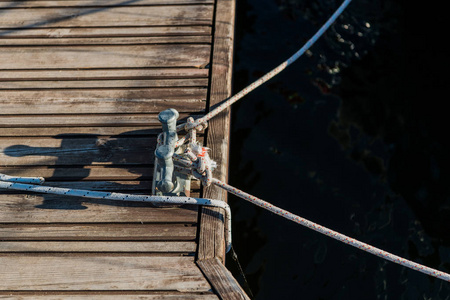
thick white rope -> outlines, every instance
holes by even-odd
[[[450,274],[419,264],[390,253],[337,232],[301,217],[271,204],[263,200],[242,191],[216,179],[212,179],[212,183],[234,195],[239,197],[267,210],[278,215],[316,231],[342,242],[357,248],[406,267],[446,281],[450,282]]]
[[[44,182],[44,178],[40,177],[19,177],[11,176],[4,174],[0,173],[0,181],[14,182],[21,183],[37,184],[41,184]]]
[[[340,6],[324,24],[314,35],[311,39],[306,42],[299,50],[288,59],[274,69],[239,92],[230,98],[226,99],[217,107],[204,116],[194,121],[196,122],[190,122],[177,126],[178,131],[184,129],[187,131],[200,125],[205,123],[225,109],[229,107],[234,103],[281,72],[294,62],[308,50],[323,34],[334,22],[342,13],[349,4],[350,4],[351,0],[345,0]]]
[[[189,158],[192,164],[183,164],[183,166],[174,166],[180,172],[188,174],[200,179],[205,186],[213,184],[225,190],[230,193],[278,215],[328,236],[337,240],[398,264],[438,278],[450,282],[450,274],[445,273],[419,264],[390,253],[337,232],[301,217],[271,204],[263,200],[244,192],[221,181],[212,177],[211,173],[212,165],[212,161],[209,157],[206,148],[202,148],[202,156],[197,156],[189,150],[189,145],[184,153],[189,153]],[[198,162],[203,162],[202,164]]]
[[[367,252],[401,265],[441,279],[450,282],[450,274],[445,273],[435,269],[424,266],[390,253],[337,232],[301,217],[271,204],[263,200],[244,192],[221,181],[212,177],[211,173],[213,161],[210,159],[206,148],[197,145],[189,144],[185,151],[186,159],[180,160],[181,157],[173,161],[176,163],[181,163],[182,166],[175,165],[175,169],[179,172],[191,175],[202,181],[203,185],[206,186],[213,184],[225,190],[230,193],[278,215],[328,236],[342,242]],[[196,151],[190,151],[193,145]],[[189,159],[190,163],[183,162]]]
[[[119,201],[149,202],[157,204],[184,205],[188,204],[210,206],[225,209],[226,238],[226,251],[228,252],[231,248],[231,211],[229,206],[226,202],[219,200],[213,200],[201,198],[170,196],[158,196],[138,195],[110,192],[105,192],[44,186],[32,184],[17,183],[18,179],[34,182],[37,181],[41,182],[43,178],[30,178],[13,177],[1,174],[0,178],[4,178],[8,179],[13,178],[16,182],[0,181],[0,188],[11,190],[16,190],[49,194],[63,195],[96,199],[101,199]],[[347,236],[301,217],[271,204],[263,200],[242,191],[214,178],[208,178],[207,183],[216,185],[230,193],[250,202],[273,213],[295,222],[327,236],[372,254],[401,265],[440,279],[450,282],[450,274],[416,263]],[[191,168],[183,168],[190,173],[198,178],[206,176],[207,167],[202,175],[195,170]],[[206,164],[210,166],[211,162],[207,159]],[[203,177],[203,181],[207,181]]]
[[[93,191],[87,190],[63,188],[21,183],[15,182],[0,181],[0,188],[4,189],[51,194],[70,196],[98,199],[121,201],[147,202],[157,204],[180,205],[201,205],[221,208],[225,210],[224,219],[225,219],[226,241],[226,251],[228,252],[231,248],[231,211],[229,206],[226,202],[219,200],[214,200],[199,198],[175,196],[160,196],[138,195],[110,192]]]

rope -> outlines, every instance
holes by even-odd
[[[19,177],[11,176],[4,174],[0,173],[0,180],[2,181],[13,182],[24,183],[37,184],[41,184],[44,182],[44,178],[40,177]]]
[[[450,282],[450,274],[445,273],[440,271],[411,261],[390,253],[357,240],[337,232],[301,217],[271,204],[263,200],[253,196],[229,185],[216,179],[212,179],[212,183],[234,195],[235,195],[256,205],[280,216],[321,233],[327,236],[357,248],[406,267],[446,281]]]
[[[189,204],[194,205],[201,205],[221,208],[225,210],[226,238],[226,251],[228,252],[231,248],[231,211],[229,206],[226,202],[219,200],[214,200],[199,198],[171,196],[158,196],[138,195],[110,192],[105,192],[85,190],[54,187],[30,184],[26,184],[15,182],[0,181],[0,188],[12,190],[16,190],[41,193],[81,197],[95,199],[99,199],[119,201],[150,202],[150,203],[176,205],[185,205]]]
[[[422,265],[390,253],[337,232],[301,217],[240,190],[212,177],[212,171],[215,167],[215,163],[209,157],[207,148],[201,147],[197,144],[189,143],[184,152],[184,156],[179,155],[174,161],[176,171],[184,173],[193,176],[201,181],[205,187],[213,184],[223,189],[232,194],[250,202],[260,207],[285,218],[332,238],[377,256],[401,265],[440,279],[450,282],[450,274],[445,273]],[[192,163],[188,164],[183,162],[188,160]],[[182,166],[177,165],[179,162]]]
[[[212,118],[242,98],[249,93],[275,76],[281,72],[294,62],[308,50],[324,33],[342,13],[352,0],[345,0],[341,5],[315,34],[294,54],[292,56],[277,67],[236,94],[230,98],[226,99],[217,107],[204,116],[194,121],[196,122],[190,122],[177,126],[178,130],[185,129],[187,131],[209,121]]]

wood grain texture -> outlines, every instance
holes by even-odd
[[[209,60],[210,50],[210,45],[178,45],[176,46],[164,44],[162,45],[122,45],[98,46],[94,45],[88,46],[70,46],[48,47],[39,46],[33,47],[0,47],[0,61],[2,61],[2,69],[8,70],[49,69],[66,69],[71,68],[75,69],[88,68],[118,68],[167,67],[201,67],[207,64]]]
[[[168,36],[166,37],[107,37],[99,38],[101,37],[91,38],[92,37],[84,38],[39,38],[41,39],[33,38],[26,38],[0,39],[0,46],[66,46],[73,45],[71,46],[90,45],[142,45],[165,44],[207,44],[211,43],[211,38],[208,36]]]
[[[126,168],[118,166],[91,166],[93,165],[77,167],[71,166],[44,166],[0,167],[0,173],[7,174],[12,176],[35,177],[44,177],[47,183],[54,181],[53,183],[61,182],[78,181],[81,183],[88,181],[117,181],[138,180],[135,182],[152,180],[153,174],[153,166],[135,166],[131,168]],[[193,186],[197,189],[199,188],[199,183]]]
[[[213,6],[209,5],[182,5],[178,6],[147,6],[149,7],[133,6],[95,7],[64,7],[42,8],[25,8],[3,9],[0,21],[0,27],[15,30],[22,28],[82,27],[99,27],[122,26],[149,26],[196,25],[211,25],[213,10]]]
[[[218,258],[212,258],[208,259],[197,261],[197,265],[198,265],[221,299],[228,300],[250,300],[231,273],[229,272]]]
[[[215,27],[211,73],[211,82],[209,104],[209,110],[213,109],[219,103],[231,96],[231,85],[233,48],[234,26],[235,0],[219,0],[216,2]],[[211,158],[217,162],[218,168],[214,171],[213,176],[218,179],[226,182],[228,171],[229,137],[230,125],[230,111],[226,110],[211,120],[209,124],[207,135],[207,145],[211,150],[210,154]],[[222,213],[217,209],[203,208],[201,215],[201,224],[198,256],[199,260],[217,257],[223,262],[225,258],[225,250],[223,238],[224,225],[218,217]],[[204,189],[204,197],[211,199],[218,199],[226,201],[227,193],[213,185]]]
[[[133,191],[141,193],[149,193],[153,176],[153,166],[143,167],[139,166],[128,168],[96,166],[76,167],[65,167],[67,166],[55,167],[38,166],[36,167],[0,167],[0,173],[13,176],[34,177],[43,177],[47,185],[51,186],[70,187],[74,188],[98,190]],[[191,189],[196,191],[200,189],[200,180],[191,180]]]
[[[198,37],[202,36],[211,38],[211,26],[198,25],[196,26],[162,26],[152,27],[150,23],[148,26],[107,27],[71,28],[21,28],[20,30],[0,29],[0,40],[10,40],[13,38],[34,38],[38,39],[79,38],[132,37],[164,37],[168,38],[173,37]]]
[[[8,127],[0,129],[0,137],[52,137],[60,135],[73,136],[87,136],[89,135],[98,137],[116,135],[127,135],[131,136],[136,135],[153,135],[157,134],[161,131],[160,124],[151,126],[139,126],[117,127],[78,127],[46,127],[40,128],[36,126],[34,127]],[[98,122],[98,119],[94,117],[82,118],[93,122]],[[82,119],[81,114],[80,116],[76,119]],[[123,115],[125,119],[128,116]],[[32,124],[24,124],[28,126]],[[73,121],[80,123],[79,121]]]
[[[4,224],[0,225],[0,236],[2,241],[13,240],[17,241],[22,240],[42,240],[46,241],[59,240],[99,241],[122,241],[126,240],[141,241],[164,240],[187,240],[194,241],[196,236],[196,226],[186,226],[183,224],[116,224],[97,224],[96,223],[79,225],[75,224]]]
[[[224,225],[224,221],[223,210],[217,208],[203,207],[201,210],[201,215],[198,252],[197,257],[198,261],[218,257],[222,260],[224,259],[225,247]]]
[[[211,86],[209,104],[209,110],[214,109],[217,105],[231,96],[232,88],[232,75],[234,24],[235,0],[218,0],[216,10],[216,21],[212,65]],[[208,145],[211,149],[210,155],[212,159],[216,161],[219,167],[213,173],[214,177],[223,181],[227,181],[228,167],[230,120],[230,110],[227,110],[210,120],[207,135],[207,141]],[[205,194],[208,198],[226,200],[226,192],[214,186],[205,189]]]
[[[119,69],[72,69],[50,70],[46,69],[44,73],[42,70],[10,70],[0,69],[0,82],[5,81],[9,81],[20,80],[24,81],[57,80],[115,80],[125,79],[129,80],[146,79],[157,79],[180,78],[203,78],[208,77],[209,69],[188,68],[164,68],[161,66],[158,68],[144,68],[142,67],[134,69],[127,68]]]
[[[145,191],[150,184],[153,178],[153,166],[135,166],[131,167],[109,166],[87,166],[79,167],[57,166],[26,166],[24,167],[0,167],[0,173],[13,176],[34,177],[44,177],[47,185],[58,186],[63,186],[67,185],[90,188],[100,188],[104,187],[113,188],[120,191],[122,188]],[[197,180],[191,180],[191,189],[196,190],[200,190],[200,182]]]
[[[86,128],[86,133],[97,132],[101,132],[110,127],[119,127],[119,134],[143,135],[148,133],[140,130],[138,127],[146,127],[150,129],[158,129],[158,133],[161,132],[161,124],[158,120],[157,113],[150,113],[128,114],[118,112],[109,114],[80,114],[75,112],[68,115],[57,115],[59,114],[45,115],[32,114],[24,115],[2,115],[0,119],[0,128],[14,128],[18,129],[23,128],[34,128],[34,135],[39,136],[46,135],[40,133],[51,127],[55,133],[50,136],[66,133],[57,131],[65,128]],[[198,117],[202,115],[180,113],[180,120],[186,120],[188,116]],[[0,130],[0,136],[3,134]],[[75,134],[79,132],[74,131]]]
[[[38,82],[32,81],[3,81],[0,87],[0,91],[5,90],[16,90],[37,89],[41,90],[46,89],[82,89],[117,88],[158,88],[167,87],[171,88],[184,87],[201,87],[206,88],[208,83],[207,78],[196,78],[192,79],[159,79],[147,80],[143,79],[121,80],[85,80],[47,81],[42,80]]]
[[[208,292],[210,287],[191,257],[145,257],[123,256],[115,257],[89,256],[85,257],[75,256],[56,257],[48,256],[9,256],[0,256],[0,262],[3,272],[0,273],[0,289],[16,291],[39,290],[148,290],[203,291]]]
[[[0,299],[17,300],[65,300],[63,299],[72,300],[109,300],[113,299],[130,300],[218,300],[219,298],[214,294],[206,292],[194,293],[182,292],[184,293],[170,292],[143,292],[121,291],[115,293],[108,291],[99,292],[99,291],[91,292],[93,291],[83,292],[69,292],[67,293],[43,291],[45,292],[10,292],[2,295],[0,290]]]
[[[174,108],[182,112],[201,112],[205,109],[206,89],[200,88],[163,88],[159,89],[106,89],[84,90],[51,90],[35,91],[31,90],[11,91],[2,91],[0,94],[0,105],[2,108],[0,115],[27,114],[72,114],[76,112],[83,114],[96,113],[94,114],[116,113],[118,112],[129,113],[149,112],[154,113],[170,108]]]
[[[189,5],[204,4],[213,4],[215,0],[127,0],[129,1],[121,0],[112,0],[108,1],[100,0],[76,0],[70,1],[62,0],[64,1],[58,0],[49,1],[45,0],[21,1],[4,1],[0,1],[0,9],[27,8],[40,7],[44,8],[55,7],[103,7],[126,6],[152,6],[156,5],[159,6],[174,5],[185,4]]]
[[[156,137],[118,137],[105,137],[99,138],[95,136],[82,138],[61,136],[54,138],[8,138],[0,139],[0,165],[5,166],[58,165],[84,165],[86,166],[95,164],[108,165],[132,165],[153,164],[154,160],[154,151],[156,147]]]
[[[21,253],[40,252],[51,253],[55,252],[72,253],[86,252],[115,253],[121,252],[138,253],[158,252],[163,253],[170,253],[174,252],[179,253],[195,253],[196,245],[194,241],[153,241],[149,242],[133,241],[129,242],[117,241],[85,241],[81,242],[75,241],[0,241],[0,253]]]
[[[154,161],[154,153],[156,146],[156,136],[109,136],[99,137],[94,135],[81,137],[64,135],[53,137],[12,137],[0,138],[0,166],[36,166],[71,165],[75,166],[108,165],[122,165],[125,169],[129,165],[153,165]]]
[[[99,191],[123,192],[128,193],[145,193],[150,194],[152,186],[152,180],[114,180],[116,181],[111,180],[105,181],[97,180],[93,181],[89,179],[85,181],[53,181],[47,180],[46,185],[56,187],[70,188],[77,189],[83,189]]]
[[[124,122],[123,124],[117,123],[110,127],[106,123],[104,128],[99,126],[87,127],[78,126],[72,127],[50,127],[51,123],[48,127],[43,128],[38,126],[32,127],[33,124],[24,124],[31,127],[9,127],[3,128],[0,123],[0,137],[55,137],[55,138],[64,136],[81,137],[95,136],[99,138],[110,136],[131,136],[129,137],[138,136],[155,136],[161,132],[161,124],[155,125],[151,124],[150,120],[147,118],[149,126],[133,126]],[[89,118],[83,118],[83,115],[78,115],[80,119],[84,119],[93,123],[98,121],[94,115]],[[124,114],[124,119],[128,118],[130,115]],[[145,116],[140,116],[139,120],[145,119]],[[127,127],[121,127],[116,125],[122,125]],[[69,119],[74,116],[68,116]],[[80,123],[80,120],[74,121]],[[180,138],[183,135],[179,135]]]

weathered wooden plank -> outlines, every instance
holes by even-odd
[[[0,18],[0,27],[15,30],[22,28],[77,27],[96,27],[119,26],[145,26],[149,25],[156,26],[179,25],[211,25],[212,21],[213,7],[210,5],[182,5],[178,6],[154,6],[145,8],[140,6],[112,7],[88,7],[66,8],[23,8],[7,9],[2,11],[2,18]]]
[[[140,68],[138,69],[75,69],[69,70],[65,69],[57,70],[45,70],[45,73],[41,70],[8,70],[0,69],[0,81],[11,80],[28,80],[32,81],[41,80],[114,80],[126,79],[128,80],[147,79],[185,78],[204,78],[208,77],[209,69],[187,68]]]
[[[34,177],[44,177],[48,182],[61,181],[67,182],[70,181],[126,181],[134,180],[138,179],[143,182],[152,180],[153,174],[153,166],[134,166],[130,167],[112,166],[89,166],[77,167],[55,166],[25,166],[23,167],[0,167],[0,173],[13,176]],[[198,180],[191,180],[191,187],[194,189],[199,189],[200,185]]]
[[[72,224],[51,224],[47,225],[29,224],[4,224],[0,225],[0,239],[4,241],[43,240],[45,241],[58,240],[99,241],[97,240],[119,241],[132,240],[130,241],[170,240],[187,240],[194,241],[196,236],[196,226],[187,226],[175,224],[121,224],[113,223],[111,224],[86,224],[82,225]]]
[[[122,165],[125,169],[130,165],[141,165],[146,164],[151,166],[154,162],[154,151],[156,147],[156,137],[152,136],[120,137],[121,136],[105,137],[89,136],[84,138],[68,136],[59,136],[55,137],[41,137],[37,138],[15,137],[0,138],[0,166],[21,166],[80,165],[86,166],[91,165]]]
[[[119,223],[141,222],[146,223],[163,223],[172,222],[193,224],[197,222],[197,207],[188,206],[179,208],[155,208],[147,203],[118,201],[108,201],[71,197],[65,197],[54,195],[28,194],[0,194],[0,223],[93,223],[97,222],[104,223],[112,222]],[[79,234],[84,234],[82,230]]]
[[[161,37],[121,37],[75,38],[20,38],[16,38],[8,39],[0,38],[0,46],[66,46],[71,45],[75,46],[84,45],[134,45],[171,44],[207,44],[211,43],[211,36],[163,36]]]
[[[203,207],[201,211],[201,215],[198,252],[198,260],[203,260],[218,257],[223,261],[225,252],[224,220],[223,210],[216,208],[207,207]]]
[[[147,134],[146,130],[142,131],[138,127],[146,127],[151,129],[156,128],[161,129],[161,123],[159,122],[157,113],[151,113],[129,114],[116,113],[114,114],[91,114],[51,115],[3,115],[0,119],[0,128],[39,128],[35,130],[35,135],[42,135],[40,131],[45,131],[45,128],[54,127],[57,132],[65,127],[74,128],[74,133],[78,133],[76,127],[85,127],[89,134],[92,130],[94,133],[103,131],[98,127],[103,127],[105,131],[109,127],[119,127],[117,130],[122,134],[142,135]],[[194,114],[180,113],[179,123],[185,121],[189,116],[197,118],[203,115]],[[0,130],[0,135],[2,134]]]
[[[125,181],[121,180],[111,181],[97,181],[86,180],[84,181],[47,181],[46,185],[55,187],[59,187],[77,189],[83,189],[101,191],[119,191],[132,193],[137,192],[149,194],[151,193],[152,185],[152,180],[133,180]]]
[[[209,105],[211,110],[225,99],[231,96],[232,86],[232,69],[234,26],[235,0],[218,0],[216,4],[216,11],[215,30],[213,52],[211,71],[211,81]],[[213,176],[218,179],[226,182],[228,174],[229,133],[230,129],[230,111],[226,110],[211,120],[210,119],[207,135],[207,145],[211,150],[210,155],[212,159],[216,161],[218,166],[214,171]],[[221,214],[219,209],[203,208],[201,216],[201,223],[198,258],[203,259],[217,257],[224,262],[225,256],[225,248],[223,242],[224,225],[217,216]],[[204,198],[219,199],[226,201],[227,195],[225,191],[213,185],[204,189]]]
[[[117,293],[114,293],[110,291],[82,292],[76,292],[64,293],[51,291],[39,292],[4,292],[0,291],[0,299],[17,300],[27,300],[31,299],[36,300],[60,300],[64,299],[73,300],[108,300],[116,298],[126,300],[216,300],[220,298],[214,294],[205,292],[195,293],[191,293],[157,292],[153,293],[150,291],[143,292],[121,291]]]
[[[20,30],[0,29],[0,39],[19,38],[78,38],[113,37],[150,37],[191,36],[211,36],[211,26],[174,26],[166,27],[162,26],[154,27],[145,26],[137,27],[128,26],[126,27],[103,27],[81,28],[21,28]]]
[[[46,184],[58,185],[63,186],[67,183],[71,185],[71,181],[77,180],[81,186],[88,186],[92,188],[97,183],[89,183],[89,181],[96,181],[106,185],[111,184],[121,186],[120,183],[129,182],[131,187],[135,186],[138,183],[131,182],[131,180],[137,180],[142,181],[143,185],[135,187],[137,190],[146,188],[153,177],[153,166],[132,166],[134,167],[107,166],[64,167],[42,166],[35,167],[31,166],[25,167],[0,167],[0,173],[13,176],[36,177],[44,177],[46,180]],[[191,180],[191,189],[197,190],[200,189],[200,182],[197,180]]]
[[[164,89],[116,90],[73,90],[15,91],[2,91],[0,94],[0,115],[17,114],[72,114],[75,112],[82,114],[104,114],[121,112],[131,114],[142,112],[151,113],[157,113],[169,108],[173,108],[183,112],[201,113],[205,108],[206,89],[196,88],[184,88],[177,94],[177,89],[170,89],[162,91]],[[156,99],[152,97],[160,97]]]
[[[212,0],[127,0],[112,0],[108,1],[100,0],[75,0],[71,1],[61,0],[48,1],[44,0],[20,1],[2,0],[0,3],[0,9],[27,8],[46,7],[75,7],[79,6],[86,7],[101,7],[124,6],[133,6],[174,5],[187,4],[191,5],[202,4],[212,4],[215,2]]]
[[[139,165],[146,164],[153,164],[156,141],[156,137],[127,137],[121,138],[109,137],[75,138],[62,136],[54,138],[8,138],[0,139],[0,165],[5,166],[51,165],[65,165],[118,164],[122,165],[135,164]]]
[[[161,133],[161,126],[143,126],[113,127],[51,127],[43,128],[35,126],[23,127],[16,128],[10,127],[2,128],[0,124],[0,137],[30,137],[32,136],[37,137],[41,136],[45,137],[68,136],[99,136],[97,137],[106,136],[114,136],[118,135],[123,136],[140,136],[144,135],[149,136],[149,135],[154,136]]]
[[[112,241],[85,241],[81,242],[75,241],[0,241],[0,253],[29,252],[105,252],[129,252],[136,253],[159,252],[165,253],[176,252],[195,252],[196,248],[196,243],[193,241],[153,241],[149,242],[135,241],[124,242]]]
[[[77,135],[78,136],[94,135],[99,136],[122,135],[155,135],[162,131],[160,127],[156,125],[154,126],[147,126],[111,127],[47,127],[43,128],[35,127],[22,127],[16,128],[12,127],[2,128],[0,131],[0,137],[19,137],[28,136],[26,137],[35,136],[35,137],[42,136],[51,137],[59,135],[73,136]]]
[[[157,88],[166,87],[207,87],[208,83],[208,78],[197,78],[195,79],[169,79],[155,80],[157,79],[149,80],[138,79],[126,80],[87,80],[45,81],[42,80],[38,82],[32,81],[5,81],[1,83],[0,90],[13,90],[36,89],[78,89],[121,88],[152,88],[159,87]]]
[[[212,259],[201,260],[197,261],[197,264],[203,272],[217,293],[222,299],[227,300],[235,300],[250,299],[242,289],[236,280],[230,272],[226,269],[218,258],[210,258]]]
[[[114,180],[151,180],[153,176],[153,166],[135,166],[131,167],[109,166],[86,166],[82,167],[50,166],[26,166],[22,167],[0,167],[0,173],[13,176],[34,177],[44,177],[48,181],[71,181],[78,180],[82,181],[91,180],[97,181]],[[199,188],[198,183],[193,187]]]
[[[136,257],[123,255],[119,257],[97,256],[82,257],[78,256],[50,257],[42,256],[15,256],[10,255],[0,257],[0,263],[4,272],[0,272],[0,290],[18,290],[22,291],[31,290],[158,290],[199,291],[209,291],[210,287],[191,257]]]
[[[100,137],[105,136],[155,136],[161,132],[161,126],[160,125],[146,126],[111,127],[49,127],[43,128],[35,126],[14,128],[15,127],[10,127],[2,128],[0,131],[0,137],[37,137],[41,136],[43,137],[70,136],[96,136]]]
[[[235,0],[218,0],[216,10],[216,21],[212,65],[212,73],[209,104],[211,110],[224,100],[231,96],[232,88],[232,69],[233,49],[234,27]],[[212,159],[216,161],[218,165],[214,172],[214,177],[223,181],[227,181],[228,169],[228,164],[230,121],[230,111],[226,110],[214,118],[209,122],[207,138],[208,145],[211,149],[210,155]],[[212,186],[205,190],[205,195],[212,199],[219,199],[226,200],[226,192],[216,186]]]
[[[209,61],[210,49],[210,45],[179,45],[177,46],[167,45],[148,45],[88,46],[76,46],[42,47],[38,46],[34,47],[0,47],[0,60],[2,63],[2,69],[63,69],[72,68],[77,69],[86,68],[90,69],[95,68],[118,68],[167,67],[201,67],[206,65]]]

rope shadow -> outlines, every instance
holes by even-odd
[[[51,138],[62,140],[59,147],[48,147],[40,146],[36,147],[25,145],[13,145],[4,149],[3,154],[12,157],[38,157],[34,164],[41,164],[40,156],[49,156],[57,159],[46,159],[46,164],[52,163],[49,168],[54,169],[53,174],[45,179],[47,185],[66,187],[63,182],[72,182],[71,185],[78,185],[83,189],[111,190],[115,192],[125,192],[151,194],[151,186],[154,158],[153,154],[156,146],[156,136],[148,134],[153,130],[136,130],[106,137],[93,134],[63,134],[57,135]],[[123,207],[148,207],[149,203],[113,201],[71,197],[69,202],[67,198],[55,195],[43,194],[44,202],[34,207],[46,209],[80,210],[89,208],[82,204],[85,202]],[[106,174],[101,176],[107,180],[89,178],[92,168],[101,167]],[[124,169],[128,173],[126,181],[133,181],[129,183],[116,182],[122,179],[123,174],[108,173],[108,169]],[[93,188],[83,188],[83,182]],[[193,210],[192,206],[186,208]],[[13,174],[19,176],[21,174]]]

